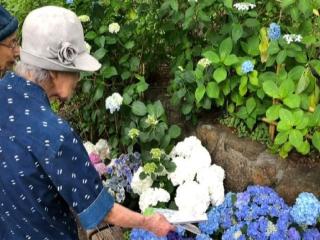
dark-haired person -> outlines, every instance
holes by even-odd
[[[9,12],[0,5],[0,78],[2,77],[7,70],[11,69],[19,55],[19,46],[18,42],[17,37],[18,22],[16,18],[12,16]]]

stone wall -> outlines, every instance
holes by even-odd
[[[210,153],[214,163],[224,168],[226,173],[225,186],[227,191],[232,191],[237,192],[245,190],[248,185],[254,184],[271,186],[287,201],[285,202],[292,204],[299,193],[306,191],[311,192],[320,198],[320,162],[310,163],[304,163],[290,159],[282,159],[276,155],[269,153],[265,146],[253,141],[247,139],[239,138],[227,128],[218,124],[199,124],[194,133],[199,138]]]

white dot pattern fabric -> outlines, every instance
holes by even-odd
[[[104,188],[98,175],[93,166],[87,163],[89,159],[80,139],[67,123],[56,115],[51,109],[46,95],[42,88],[35,84],[17,76],[13,73],[8,73],[0,83],[0,214],[0,239],[34,239],[38,240],[47,239],[77,239],[77,229],[73,215],[70,208],[77,214],[83,226],[88,229],[96,227],[112,208],[114,201]]]

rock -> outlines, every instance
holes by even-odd
[[[245,190],[248,185],[263,185],[272,187],[284,198],[287,203],[292,204],[295,200],[299,193],[307,191],[313,193],[320,198],[320,161],[311,167],[303,164],[299,164],[291,159],[282,159],[276,155],[270,154],[264,145],[244,138],[239,138],[229,129],[218,124],[199,124],[196,129],[195,133],[210,153],[214,163],[224,168],[226,173],[225,185],[226,191],[240,192]]]

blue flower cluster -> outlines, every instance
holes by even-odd
[[[296,202],[292,209],[290,213],[293,218],[294,222],[300,225],[306,225],[311,226],[316,224],[317,220],[320,216],[320,202],[313,194],[304,192],[304,193],[299,194],[298,199],[297,197]]]
[[[125,193],[128,192],[130,193],[132,191],[131,186],[131,182],[134,174],[138,169],[141,165],[141,158],[140,153],[136,152],[132,154],[123,154],[117,159],[113,160],[111,164],[108,165],[106,174],[107,178],[104,184],[110,193],[115,197],[117,202],[122,203],[125,199]]]
[[[73,2],[73,0],[66,0],[67,5],[68,4],[72,4]]]
[[[268,35],[271,40],[278,40],[281,36],[281,29],[279,25],[275,23],[271,23],[268,30]]]
[[[297,199],[295,204],[291,209],[284,201],[274,190],[268,187],[256,186],[249,186],[246,191],[237,194],[230,192],[226,194],[224,202],[220,205],[212,208],[207,212],[208,220],[203,222],[199,223],[200,235],[195,236],[194,240],[205,240],[214,239],[231,240],[235,239],[240,240],[250,239],[255,240],[281,240],[285,239],[290,240],[320,240],[319,224],[320,216],[320,202],[312,193],[301,193]],[[130,238],[133,239],[163,239],[161,238],[152,238],[148,234],[146,238]],[[186,234],[175,234],[181,237]],[[172,238],[175,239],[187,239],[185,238]]]
[[[130,238],[132,240],[192,240],[193,238],[184,237],[183,234],[184,236],[185,231],[181,227],[177,226],[176,232],[171,232],[165,237],[158,237],[154,234],[148,231],[141,229],[136,228],[131,231]],[[198,239],[201,240],[208,240],[204,238],[205,239]],[[210,240],[210,238],[207,239]]]
[[[250,60],[246,60],[248,61],[243,62],[241,68],[242,72],[245,74],[246,74],[253,71],[254,69],[254,65]]]

